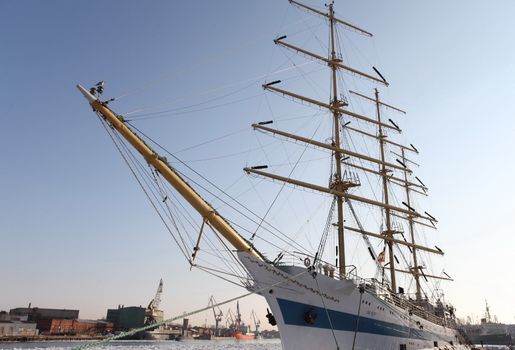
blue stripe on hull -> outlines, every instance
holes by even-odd
[[[358,318],[357,315],[347,313],[328,309],[283,299],[277,298],[277,299],[285,324],[299,326],[329,329],[333,328],[334,330],[355,332]],[[388,322],[372,319],[367,317],[359,316],[358,333],[368,333],[378,335],[398,337],[433,341],[450,341],[441,336],[428,332]],[[305,321],[305,314],[311,309],[316,315],[316,319],[314,323],[310,324]]]

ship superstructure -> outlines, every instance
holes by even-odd
[[[333,3],[328,4],[325,12],[291,0],[291,4],[327,20],[329,31],[329,50],[327,56],[306,50],[287,41],[286,35],[275,38],[274,44],[327,66],[332,79],[327,102],[281,88],[280,79],[261,85],[266,91],[321,109],[332,117],[332,134],[325,142],[272,127],[273,121],[257,122],[251,126],[257,131],[329,152],[331,156],[330,177],[327,185],[313,183],[266,171],[266,165],[244,167],[245,173],[323,194],[332,201],[318,249],[310,254],[285,249],[273,260],[258,250],[254,241],[255,233],[248,238],[244,237],[233,224],[208,203],[163,156],[158,154],[124,118],[111,110],[107,101],[100,101],[102,91],[77,86],[104,123],[137,151],[152,168],[152,176],[161,178],[173,187],[181,197],[201,215],[202,220],[189,262],[194,266],[207,229],[213,231],[236,249],[238,258],[248,275],[244,283],[247,288],[264,296],[271,308],[267,318],[278,325],[284,349],[419,349],[447,346],[459,347],[462,341],[456,327],[454,310],[439,293],[431,300],[422,288],[422,280],[452,280],[448,274],[436,275],[424,271],[427,267],[420,262],[420,252],[443,256],[441,248],[420,244],[416,239],[417,227],[435,228],[437,221],[430,213],[415,208],[413,194],[427,195],[426,184],[413,174],[412,166],[418,164],[410,157],[419,153],[413,144],[407,146],[391,137],[402,132],[400,126],[386,114],[385,110],[405,114],[402,110],[381,100],[378,86],[370,93],[343,90],[339,80],[342,71],[384,87],[390,85],[376,67],[372,67],[376,74],[363,72],[348,65],[338,50],[337,27],[342,26],[366,36],[373,36],[369,32],[336,17]],[[375,277],[363,279],[349,262],[346,236],[350,233],[361,235],[377,268]],[[378,199],[358,191],[362,186],[358,173],[374,177],[379,182],[382,195]],[[348,134],[358,135],[370,143],[375,143],[378,154],[368,154],[349,147]],[[351,110],[348,96],[360,99],[374,107],[374,114],[368,115]],[[360,218],[359,205],[374,209],[380,223],[374,228]],[[334,229],[337,238],[334,262],[327,259],[325,254],[328,234]],[[398,284],[398,274],[413,276],[413,295]],[[371,239],[383,241],[383,249],[377,253]],[[399,258],[403,251],[409,253],[409,258],[401,255],[407,266],[402,267]],[[302,264],[283,262],[286,254]],[[166,203],[168,196],[162,193],[162,203]]]
[[[474,324],[470,322],[460,327],[472,343],[478,345],[513,345],[515,342],[511,333],[510,333],[508,325],[498,322],[496,317],[491,317],[490,308],[487,301],[485,299],[485,312],[484,317],[481,318],[479,324]]]

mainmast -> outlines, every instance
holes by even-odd
[[[344,221],[343,217],[344,213],[344,204],[342,196],[338,195],[335,195],[337,202],[337,210],[338,248],[338,261],[339,275],[342,279],[346,273],[344,227]],[[338,98],[337,69],[336,65],[331,65],[332,77],[332,94],[331,105],[333,113],[334,125],[334,146],[340,149],[340,118],[341,114],[338,109],[343,104]],[[341,192],[345,192],[347,188],[342,181],[342,175],[341,152],[334,152],[336,172],[330,188],[334,189]],[[335,62],[339,62],[335,49],[334,26],[334,14],[333,3],[329,3],[329,8],[331,48],[331,61]]]
[[[415,279],[416,285],[416,300],[419,301],[421,300],[420,270],[422,267],[418,266],[417,251],[414,245],[411,249],[412,253],[413,261],[414,266],[412,267],[413,275]],[[408,207],[411,207],[411,201],[410,190],[407,173],[404,173],[404,186],[406,194],[406,200]],[[414,224],[413,216],[408,214],[408,225],[411,241],[411,243],[415,245]],[[408,161],[405,155],[405,150],[401,148],[402,161],[405,165]]]
[[[387,136],[383,131],[381,124],[381,117],[380,108],[379,93],[377,89],[375,89],[375,98],[377,118],[379,124],[378,127],[379,134],[378,136],[380,148],[380,155],[382,163],[380,166],[380,170],[383,186],[383,198],[385,206],[384,210],[385,214],[385,219],[386,229],[381,233],[387,237],[393,239],[395,233],[392,229],[391,218],[391,213],[389,208],[388,175],[390,170],[386,168],[385,159],[385,139]],[[389,261],[391,285],[391,289],[395,294],[397,290],[396,277],[395,264],[394,245],[391,239],[385,243],[388,245],[389,255]]]
[[[425,211],[423,216],[415,210],[411,203],[411,191],[422,195],[426,195],[427,188],[416,175],[415,178],[419,183],[412,182],[408,179],[408,175],[411,171],[407,164],[419,165],[406,157],[406,152],[419,153],[413,145],[407,146],[389,140],[385,132],[385,128],[381,116],[381,106],[405,114],[405,111],[380,101],[379,93],[376,88],[374,98],[352,91],[350,93],[374,103],[376,107],[378,134],[374,135],[352,127],[345,127],[350,131],[378,140],[380,148],[379,171],[350,163],[343,164],[381,177],[383,190],[383,204],[382,208],[385,214],[384,224],[385,228],[379,235],[353,228],[345,227],[349,230],[384,239],[388,246],[389,258],[385,268],[390,270],[392,292],[397,293],[396,272],[413,274],[416,281],[416,298],[420,301],[422,293],[420,282],[420,277],[453,280],[449,278],[429,275],[422,272],[422,267],[418,265],[417,251],[421,250],[442,255],[443,253],[439,248],[433,249],[415,243],[414,230],[415,224],[435,228],[434,224],[437,220]],[[394,244],[400,244],[408,247],[413,255],[414,266],[407,270],[399,269],[394,266],[398,263],[393,250]],[[397,207],[390,205],[389,184],[403,187],[406,193],[406,202],[402,202],[406,209],[401,216]],[[411,243],[406,240],[402,231],[397,230],[392,220],[393,216],[408,221]],[[401,150],[401,155],[392,150],[391,153],[401,158],[395,161],[400,165],[395,165],[386,161],[385,145]],[[393,169],[403,173],[403,177],[397,177],[392,174]],[[403,240],[393,238],[396,233],[403,235]],[[427,220],[414,220],[417,218]],[[390,123],[394,122],[389,118]]]

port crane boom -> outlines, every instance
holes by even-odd
[[[161,278],[155,296],[150,302],[148,306],[148,309],[151,310],[158,310],[161,302],[161,295],[163,291],[163,282]]]
[[[258,319],[256,314],[254,310],[252,310],[251,315],[252,318],[255,326],[255,332],[256,338],[259,334],[260,320]]]
[[[219,325],[222,320],[223,316],[223,314],[222,310],[218,307],[217,308],[217,303],[213,296],[211,296],[209,300],[208,307],[209,305],[212,309],[215,321],[215,336],[219,336]],[[216,308],[217,310],[218,308],[218,314],[217,312]]]

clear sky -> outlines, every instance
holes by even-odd
[[[287,66],[289,56],[271,42],[276,35],[287,34],[299,45],[313,43],[302,38],[319,32],[321,22],[281,0],[170,1],[61,1],[0,1],[0,148],[2,152],[0,195],[0,310],[28,305],[80,309],[82,318],[103,318],[106,309],[120,305],[145,305],[153,296],[160,277],[164,279],[163,307],[167,317],[204,306],[212,293],[219,301],[243,292],[195,270],[190,272],[86,103],[74,87],[78,82],[90,87],[99,80],[106,80],[106,97],[121,97],[111,106],[121,114],[147,107],[146,113],[179,108],[219,98],[225,106],[209,109],[163,118],[141,120],[136,124],[172,150],[182,149],[209,139],[244,129],[253,122],[270,118],[259,84],[281,78],[280,74],[264,76]],[[515,167],[511,157],[515,146],[515,124],[512,103],[515,92],[515,51],[513,44],[515,3],[511,1],[374,1],[336,0],[336,9],[339,16],[376,34],[371,40],[343,31],[354,43],[370,40],[363,48],[353,43],[344,45],[350,56],[363,56],[362,66],[377,65],[392,84],[383,97],[409,113],[399,119],[407,133],[406,138],[421,150],[419,175],[431,187],[431,212],[439,218],[438,245],[446,251],[445,267],[457,282],[445,286],[446,298],[454,303],[460,317],[483,315],[485,297],[500,321],[515,323],[515,284],[512,274],[515,225],[513,221]],[[228,158],[223,163],[191,162],[198,169],[210,172],[210,178],[225,187],[238,178],[227,175],[256,160],[245,156]],[[248,150],[247,136],[252,135],[250,129],[231,144],[220,144],[222,154]],[[188,161],[214,157],[218,154],[211,148],[182,153]],[[243,302],[246,314],[253,307],[262,315],[265,307],[258,297]],[[311,0],[309,5],[323,9],[323,2]],[[324,67],[309,65],[302,68],[308,71]],[[206,314],[197,318],[198,323],[211,316]]]

